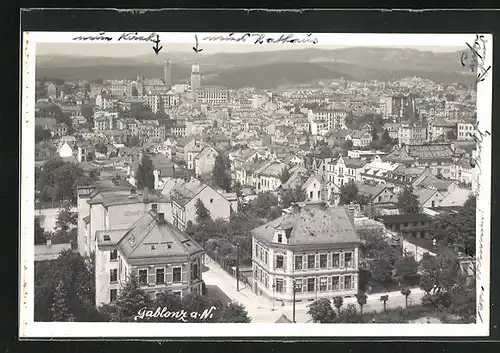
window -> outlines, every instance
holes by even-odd
[[[148,271],[145,269],[140,269],[139,272],[139,284],[142,285],[146,285],[148,281],[147,282],[148,276]]]
[[[284,267],[284,262],[283,255],[277,255],[276,258],[276,268],[279,269],[283,269]]]
[[[319,283],[319,291],[327,291],[327,277],[321,277]]]
[[[431,201],[431,207],[435,207],[435,201],[433,201],[435,200]]]
[[[173,291],[173,293],[172,291],[173,295],[180,297],[182,297],[182,291]]]
[[[404,227],[408,227],[408,222],[405,222],[404,225]]]
[[[333,276],[332,279],[332,286],[333,290],[339,290],[340,287],[339,282],[340,284],[339,280],[339,277],[337,276]]]
[[[319,200],[321,197],[321,191],[318,191],[317,194],[319,196],[317,196]]]
[[[110,272],[110,283],[116,283],[118,279],[118,270],[116,269],[111,269]]]
[[[320,268],[326,268],[327,266],[327,254],[321,254],[320,257]]]
[[[421,225],[424,226],[425,225],[425,221],[421,221]]]
[[[310,198],[313,198],[313,191],[310,191]]]
[[[307,264],[309,269],[315,268],[315,255],[308,255],[307,258]]]
[[[278,243],[282,243],[282,234],[279,234],[277,238],[278,240],[277,239]]]
[[[213,203],[213,199],[210,199],[210,203]]]
[[[345,267],[352,267],[353,263],[352,258],[353,258],[353,254],[350,252],[344,254]]]
[[[338,254],[333,254],[333,265],[334,269],[336,267],[340,267],[340,255]]]
[[[346,290],[351,289],[352,289],[352,276],[345,276],[344,279],[344,287]]]
[[[117,296],[117,289],[111,289],[110,292],[110,302],[112,302],[116,300]]]
[[[314,292],[315,290],[315,279],[314,277],[312,278],[308,278],[307,281],[307,291],[310,292]]]
[[[178,283],[181,282],[181,267],[174,267],[173,270],[173,281],[174,283]]]
[[[382,201],[382,197],[380,195],[378,198],[378,202],[381,202]]]
[[[413,222],[413,226],[416,227],[417,226],[417,222]]]
[[[157,284],[161,284],[165,283],[165,270],[163,268],[159,269],[161,268],[157,269],[156,270],[156,282]]]
[[[197,263],[193,263],[195,264],[192,264],[192,268],[191,279],[194,280],[199,278],[199,268]]]
[[[302,269],[303,257],[302,255],[297,255],[299,256],[295,256],[295,269],[298,270]]]
[[[117,259],[117,250],[115,249],[116,250],[111,250],[110,253],[110,261],[116,261]]]
[[[284,291],[284,284],[283,279],[279,278],[276,279],[276,284],[275,288],[276,292],[280,292],[280,293]]]

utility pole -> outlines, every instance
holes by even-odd
[[[295,323],[296,323],[295,317],[296,303],[296,285],[295,280],[294,278],[293,289],[293,315],[292,322]]]
[[[239,243],[236,243],[236,277],[237,287],[237,291],[239,291]]]
[[[274,304],[275,300],[274,294],[275,290],[275,279],[273,279],[272,290],[272,302],[273,306],[272,311],[276,310],[275,309],[275,302]]]

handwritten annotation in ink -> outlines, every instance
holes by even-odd
[[[152,42],[156,43],[157,37],[157,33],[153,32],[148,35],[141,35],[137,32],[124,32],[116,39],[119,41],[135,41],[148,42]],[[78,41],[111,41],[115,39],[104,32],[100,32],[96,35],[84,36],[78,36],[73,38],[73,40]]]
[[[318,43],[318,39],[310,34],[305,35],[305,37],[297,37],[293,34],[282,34],[278,37],[274,36],[269,36],[265,34],[259,33],[247,33],[241,34],[229,33],[228,35],[212,36],[204,37],[203,40],[214,42],[220,41],[225,42],[238,42],[242,43],[253,42],[253,44],[291,44],[295,43],[299,44],[303,44],[307,43],[316,44]]]
[[[461,62],[462,66],[471,68],[471,72],[475,72],[479,71],[478,75],[477,73],[476,83],[484,81],[489,72],[491,68],[491,64],[487,69],[484,64],[486,57],[486,41],[483,35],[476,35],[475,42],[471,45],[466,42],[466,46],[468,47],[469,51],[462,52],[461,57]]]

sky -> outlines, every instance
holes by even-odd
[[[152,47],[153,43],[121,44],[111,43],[37,43],[37,55],[57,55],[80,56],[119,57],[131,57],[138,56],[150,53],[153,54]],[[303,44],[299,45],[295,44],[279,44],[260,46],[245,44],[233,44],[204,44],[199,46],[203,49],[203,54],[227,53],[236,53],[255,52],[298,49],[308,48],[329,49],[334,49],[347,48],[356,46],[339,46],[312,44]],[[391,46],[387,45],[387,47],[414,49],[423,51],[444,52],[455,52],[463,49],[463,47],[451,46]],[[178,43],[172,44],[162,43],[163,50],[175,52],[192,52],[193,43],[179,44]]]

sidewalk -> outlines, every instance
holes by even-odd
[[[250,286],[240,280],[239,291],[236,288],[236,279],[223,270],[217,263],[205,255],[205,265],[209,270],[203,273],[202,277],[207,285],[214,285],[218,287],[232,300],[240,303],[244,305],[253,323],[274,323],[283,313],[292,320],[293,312],[293,303],[286,303],[283,307],[281,302],[275,302],[274,311],[272,300],[264,296],[259,296],[252,291]],[[364,312],[377,311],[383,311],[383,302],[379,301],[382,295],[388,295],[387,308],[405,307],[405,298],[400,291],[393,291],[395,292],[379,293],[368,295],[367,302],[363,309]],[[311,302],[296,303],[296,321],[300,323],[311,322],[311,318],[307,313],[308,307]],[[419,303],[424,293],[420,288],[411,288],[411,293],[407,300],[409,305]],[[344,298],[343,309],[349,304],[354,304],[359,308],[356,297]]]

